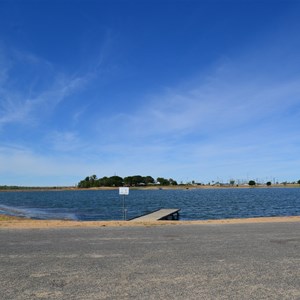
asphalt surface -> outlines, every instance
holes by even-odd
[[[0,299],[7,300],[32,299],[195,299],[300,299],[300,223],[270,223],[268,224],[198,225],[145,227],[116,227],[57,229],[0,229]]]

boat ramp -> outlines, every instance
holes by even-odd
[[[150,221],[169,220],[178,220],[179,218],[179,213],[180,209],[160,209],[153,212],[131,219],[130,221]]]

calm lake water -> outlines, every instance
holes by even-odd
[[[126,206],[128,219],[147,213],[160,208],[180,208],[180,220],[196,220],[274,216],[291,216],[300,215],[300,188],[272,188],[260,189],[256,188],[242,189],[228,189],[211,189],[165,190],[130,190],[129,196],[125,197]],[[40,219],[100,220],[123,220],[123,197],[119,196],[118,190],[102,191],[86,190],[88,191],[56,191],[12,192],[0,192],[0,213],[5,214]]]

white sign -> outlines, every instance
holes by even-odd
[[[129,195],[129,187],[119,187],[119,195]]]

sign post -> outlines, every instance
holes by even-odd
[[[129,187],[119,187],[119,195],[122,195],[123,197],[123,220],[125,221],[127,219],[126,212],[127,211],[125,207],[125,196],[129,195]]]

